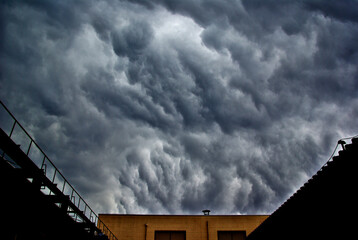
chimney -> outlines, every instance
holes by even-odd
[[[207,210],[203,210],[201,211],[205,214],[203,215],[209,215],[210,214],[210,210],[206,209]]]

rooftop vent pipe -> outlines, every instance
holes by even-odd
[[[205,214],[203,215],[209,215],[210,211],[210,210],[205,209],[207,210],[203,210],[201,211]]]

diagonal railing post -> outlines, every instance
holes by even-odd
[[[28,157],[31,147],[31,146],[33,142],[32,138],[30,141],[30,143],[26,154]]]
[[[17,123],[17,121],[15,120],[10,132],[9,137],[11,138],[12,135],[15,127]]]

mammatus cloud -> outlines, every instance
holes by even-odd
[[[358,1],[158,1],[102,1],[51,2],[41,1],[4,1],[1,7],[1,54],[0,96],[64,173],[98,212],[125,213],[198,213],[208,207],[214,214],[257,213],[271,213],[327,160],[338,138],[357,134],[358,98],[357,52],[358,32],[357,18],[353,10],[358,8]]]

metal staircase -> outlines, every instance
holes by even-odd
[[[30,239],[34,238],[43,239],[104,239],[117,240],[116,237],[100,219],[81,196],[69,182],[25,129],[16,119],[3,103],[0,100],[0,157],[0,185],[4,195],[3,200],[5,200],[1,207],[2,213],[4,213],[5,221],[4,229],[8,229],[8,236],[17,239]]]

